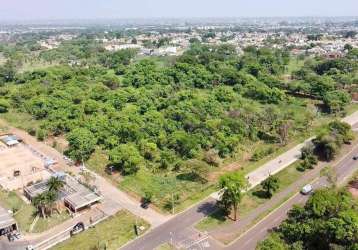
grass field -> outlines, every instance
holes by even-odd
[[[159,208],[164,211],[168,212],[172,210],[172,196],[178,196],[175,202],[175,213],[180,211],[206,196],[215,190],[215,186],[211,183],[201,183],[200,181],[192,180],[190,176],[182,174],[177,175],[174,173],[169,174],[153,173],[145,169],[141,169],[136,175],[124,177],[122,181],[118,184],[120,188],[128,192],[133,193],[141,197],[144,196],[145,192],[151,192],[153,196],[152,202]]]
[[[82,233],[52,248],[54,250],[70,250],[74,249],[87,250],[100,249],[115,250],[119,248],[127,242],[135,238],[134,226],[137,219],[137,226],[144,226],[146,231],[150,226],[144,221],[136,217],[130,213],[126,211],[120,211],[114,216],[113,216]]]
[[[34,119],[33,118],[30,114],[25,113],[21,113],[14,110],[9,110],[9,112],[0,114],[0,119],[3,119],[7,121],[11,126],[16,127],[21,129],[26,130],[30,128],[38,128],[40,124],[40,122]]]
[[[109,163],[108,158],[104,151],[97,149],[87,163],[87,167],[105,177],[121,189],[131,194],[139,199],[144,196],[145,192],[149,192],[152,193],[153,197],[152,201],[154,205],[164,212],[167,213],[172,211],[171,205],[172,203],[172,195],[179,195],[178,199],[175,203],[175,212],[181,211],[192,204],[198,201],[215,191],[216,187],[214,184],[209,182],[205,183],[191,179],[189,175],[177,174],[174,172],[169,173],[153,172],[145,168],[140,169],[135,175],[127,176],[122,176],[118,174],[112,175],[105,174],[105,166]]]

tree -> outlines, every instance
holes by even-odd
[[[121,169],[124,175],[134,174],[135,173],[139,170],[140,166],[143,162],[143,159],[139,152],[137,148],[134,144],[128,143],[130,144],[122,144],[110,151],[109,155],[109,159],[114,166],[116,166]]]
[[[278,127],[278,134],[280,139],[280,143],[283,145],[286,145],[288,141],[289,133],[289,129],[291,126],[291,121],[286,120],[282,120],[280,123],[280,125]]]
[[[358,241],[358,211],[356,208],[356,202],[347,191],[333,188],[327,189],[317,190],[309,199],[304,207],[297,206],[290,210],[288,214],[288,219],[281,224],[277,231],[281,239],[291,246],[297,246],[298,249],[354,249]]]
[[[94,151],[97,141],[95,137],[92,132],[85,128],[76,128],[70,132],[67,136],[67,139],[69,143],[69,147],[66,153],[69,156],[74,160],[77,161],[83,161],[88,160],[93,151]]]
[[[14,80],[16,72],[15,69],[13,62],[9,61],[8,61],[2,66],[0,66],[0,86],[7,82],[12,82],[10,81]]]
[[[321,134],[323,135],[319,135],[316,139],[314,139],[315,146],[316,144],[316,149],[317,153],[321,155],[325,160],[329,161],[335,158],[335,157],[338,153],[340,145],[338,144],[337,143],[336,139],[334,136],[326,134]]]
[[[279,186],[279,180],[276,176],[272,175],[269,175],[269,177],[262,181],[261,184],[262,187],[265,192],[267,197],[270,198],[273,196],[274,192],[278,190]]]
[[[326,105],[331,113],[336,113],[344,109],[344,107],[350,103],[351,101],[351,96],[347,93],[343,91],[339,90],[334,90],[336,91],[330,91],[324,94],[323,99],[324,104]]]
[[[244,193],[243,193],[248,187],[248,182],[247,180],[242,173],[238,172],[235,172],[231,173],[227,173],[220,177],[219,181],[219,185],[223,190],[221,201],[225,208],[228,212],[233,211],[234,213],[234,220],[236,221],[237,219],[238,207]]]
[[[33,205],[38,209],[40,213],[43,218],[46,218],[46,210],[47,210],[52,206],[53,202],[55,202],[57,196],[54,192],[50,191],[46,191],[36,196],[32,201]]]
[[[286,243],[281,239],[279,234],[275,233],[272,233],[271,235],[264,240],[259,243],[256,248],[256,250],[288,250],[288,247]]]
[[[328,161],[332,160],[336,156],[340,149],[343,143],[349,143],[354,137],[350,125],[344,122],[336,121],[332,121],[327,126],[322,128],[322,131],[313,142],[315,145],[315,152],[326,160]]]
[[[311,142],[310,142],[304,146],[301,150],[301,159],[302,161],[297,169],[301,171],[305,171],[307,169],[311,169],[317,164],[318,160],[316,155],[315,154],[315,147],[313,143]]]
[[[52,192],[59,193],[57,192],[61,190],[60,189],[64,187],[65,183],[63,180],[58,177],[55,177],[53,176],[48,180],[47,185],[49,191]]]

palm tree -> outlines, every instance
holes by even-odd
[[[65,185],[65,182],[59,178],[57,177],[52,177],[48,180],[47,184],[48,190],[52,192],[52,191],[56,193]]]
[[[52,206],[53,202],[56,200],[56,196],[54,192],[50,191],[46,191],[36,196],[32,201],[33,205],[38,209],[41,214],[43,218],[46,218],[46,211],[48,208],[48,207]]]

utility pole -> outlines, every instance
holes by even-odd
[[[172,213],[174,216],[174,204],[175,206],[174,201],[174,195],[172,191]]]

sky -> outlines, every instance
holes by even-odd
[[[202,17],[274,17],[281,16],[285,17],[292,16],[358,16],[358,0],[0,0],[0,20],[40,20],[73,19],[126,18],[179,18]]]

